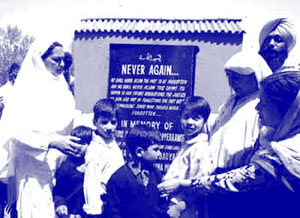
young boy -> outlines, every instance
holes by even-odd
[[[174,179],[192,179],[207,175],[211,173],[212,169],[211,155],[208,143],[208,135],[203,132],[204,128],[203,128],[210,114],[210,107],[207,101],[203,98],[199,96],[191,96],[186,99],[181,108],[181,127],[185,135],[185,140],[182,145],[175,158],[172,162],[163,180],[167,182]],[[192,218],[197,216],[197,204],[192,202],[194,202],[193,195],[177,192],[178,193],[170,197],[171,201],[168,213],[170,215],[181,213],[181,217],[185,217]],[[201,208],[201,213],[204,213],[204,208]],[[162,185],[160,185],[160,189],[164,190]],[[198,217],[201,217],[200,213]]]
[[[160,194],[156,186],[161,182],[162,175],[160,171],[154,166],[154,162],[158,159],[161,154],[159,147],[160,137],[159,132],[148,126],[138,125],[130,130],[126,138],[126,144],[132,159],[115,172],[110,179],[107,185],[107,198],[108,202],[107,207],[109,218],[131,218],[135,217],[140,218],[158,218],[165,217],[166,214],[162,208],[163,203],[163,199],[160,199]]]
[[[102,99],[97,101],[93,108],[94,116],[93,122],[97,129],[93,133],[93,138],[91,143],[86,152],[85,159],[86,166],[84,178],[84,188],[85,204],[83,208],[87,215],[87,217],[103,217],[103,206],[106,193],[106,184],[113,173],[124,164],[124,161],[122,152],[115,140],[114,134],[118,123],[119,114],[117,104],[111,99]]]
[[[56,184],[53,190],[54,202],[55,202],[56,212],[59,217],[75,217],[77,218],[84,217],[83,205],[84,205],[83,183],[84,175],[84,156],[85,152],[82,152],[80,157],[70,156],[62,163],[60,167],[56,172]],[[79,138],[81,140],[76,142],[85,146],[89,145],[92,139],[92,129],[88,127],[82,126],[78,126],[72,130],[71,135]]]

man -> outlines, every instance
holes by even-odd
[[[264,25],[260,33],[259,39],[259,43],[260,47],[259,53],[264,59],[267,63],[271,69],[273,73],[275,73],[283,69],[285,61],[288,57],[289,52],[294,48],[296,41],[296,37],[294,27],[292,23],[289,19],[285,18],[279,18],[270,21]]]

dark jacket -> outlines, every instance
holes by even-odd
[[[113,174],[108,182],[107,187],[107,214],[109,218],[131,218],[135,217],[142,218],[160,218],[166,216],[166,203],[164,199],[160,198],[160,194],[156,186],[161,182],[162,176],[161,172],[155,167],[149,170],[149,181],[146,187],[137,180],[137,176],[133,173],[128,164],[126,164],[120,168]]]

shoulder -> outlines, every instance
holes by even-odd
[[[122,166],[113,173],[110,179],[111,180],[123,181],[126,177],[127,178],[130,173],[130,171],[127,166],[126,164]]]
[[[155,166],[154,165],[151,169],[151,171],[155,177],[156,177],[158,181],[161,181],[163,176],[163,175],[162,171]]]
[[[59,168],[57,169],[56,174],[59,175],[64,175],[71,174],[73,169],[76,167],[75,163],[68,157],[67,159],[63,161]]]

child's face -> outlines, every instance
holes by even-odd
[[[161,155],[161,154],[160,150],[159,145],[155,144],[154,145],[150,145],[147,149],[148,150],[144,150],[143,155],[143,159],[149,162],[153,162],[157,160]]]
[[[114,133],[116,129],[117,125],[117,121],[116,117],[107,118],[103,117],[99,117],[95,123],[96,128],[100,135],[106,139],[110,139],[114,137]]]
[[[186,136],[194,136],[200,133],[202,129],[204,124],[204,120],[202,116],[200,115],[194,115],[190,113],[191,112],[184,110],[181,116],[181,127],[184,132]]]

